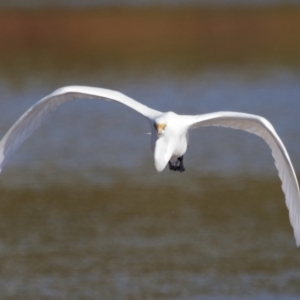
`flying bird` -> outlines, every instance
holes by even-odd
[[[271,123],[264,118],[256,115],[236,112],[217,112],[199,115],[179,115],[173,112],[161,112],[148,107],[119,92],[107,89],[81,86],[67,86],[59,89],[50,94],[39,101],[23,114],[9,130],[5,135],[0,142],[0,172],[10,156],[33,132],[52,111],[62,104],[76,98],[82,98],[103,99],[115,101],[123,104],[138,112],[148,120],[151,130],[151,147],[154,153],[154,165],[157,171],[161,173],[168,164],[170,170],[181,172],[185,171],[183,163],[183,159],[188,147],[188,136],[189,130],[204,126],[220,126],[247,131],[260,137],[268,144],[271,149],[280,178],[282,182],[282,188],[285,195],[285,199],[289,212],[290,221],[294,231],[295,240],[298,247],[300,246],[300,205],[299,188],[296,176],[291,161],[283,143],[277,134]]]

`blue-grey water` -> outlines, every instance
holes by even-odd
[[[155,71],[150,74],[131,73],[114,76],[107,71],[94,75],[90,78],[69,75],[62,77],[59,83],[44,76],[29,76],[22,83],[22,87],[15,88],[4,78],[1,83],[2,96],[0,104],[1,117],[0,132],[3,135],[22,113],[37,101],[60,86],[75,84],[98,86],[118,90],[149,106],[162,111],[172,111],[183,114],[200,114],[218,111],[239,111],[263,116],[271,122],[286,146],[296,170],[300,169],[300,144],[296,142],[300,132],[298,124],[300,112],[300,72],[278,67],[270,69],[258,70],[253,68],[235,69],[207,69],[188,75],[182,75]],[[41,168],[49,168],[52,180],[64,173],[77,173],[78,177],[86,178],[91,176],[96,183],[107,180],[107,176],[99,173],[101,169],[117,169],[130,174],[137,172],[156,180],[157,174],[153,175],[153,156],[149,148],[150,140],[148,122],[139,115],[122,105],[106,101],[85,99],[73,101],[63,105],[44,123],[13,157],[5,172],[13,172],[21,169],[25,172],[13,175],[14,184],[23,184],[24,173],[30,172],[31,176],[25,178],[26,185],[38,175]],[[260,138],[244,132],[220,128],[203,128],[191,131],[190,148],[186,157],[186,165],[190,172],[196,172],[201,175],[240,176],[276,176],[276,170],[268,147]],[[163,179],[168,179],[169,173],[161,175]]]

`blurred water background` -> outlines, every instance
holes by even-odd
[[[74,101],[59,108],[16,153],[0,175],[0,299],[288,299],[300,299],[300,254],[295,244],[277,174],[270,151],[262,140],[247,133],[222,128],[203,128],[191,132],[191,144],[185,159],[186,172],[180,174],[166,170],[159,174],[154,170],[147,122],[133,111],[116,103],[83,99]],[[0,131],[1,137],[24,111],[41,98],[57,88],[67,85],[87,85],[115,89],[155,109],[186,114],[198,114],[224,110],[246,112],[264,116],[272,123],[286,146],[298,175],[300,168],[300,34],[300,14],[299,1],[289,2],[263,1],[249,2],[237,1],[214,1],[215,6],[202,6],[206,1],[189,1],[177,6],[168,1],[155,2],[154,6],[132,5],[137,1],[113,2],[121,6],[95,5],[96,1],[83,2],[69,1],[52,2],[40,1],[0,1]]]

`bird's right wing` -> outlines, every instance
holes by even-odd
[[[300,199],[298,181],[288,154],[284,145],[269,121],[259,116],[250,114],[234,112],[217,112],[202,115],[192,116],[186,116],[186,120],[189,124],[190,128],[195,128],[203,126],[220,126],[247,131],[260,137],[268,144],[271,149],[280,178],[282,182],[282,188],[285,195],[286,202],[289,212],[290,221],[293,228],[297,246],[300,246]]]
[[[82,86],[68,86],[57,90],[40,100],[23,114],[14,124],[5,135],[0,142],[0,172],[7,160],[11,155],[23,142],[26,139],[32,134],[35,129],[39,127],[43,120],[45,120],[52,111],[62,104],[73,99],[80,98],[105,99],[115,101],[123,104],[138,112],[139,113],[149,120],[151,120],[162,114],[162,113],[146,106],[130,98],[119,92],[107,89]]]

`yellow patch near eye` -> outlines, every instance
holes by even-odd
[[[164,123],[155,123],[154,125],[155,129],[159,132],[165,129],[166,128],[166,124]]]

